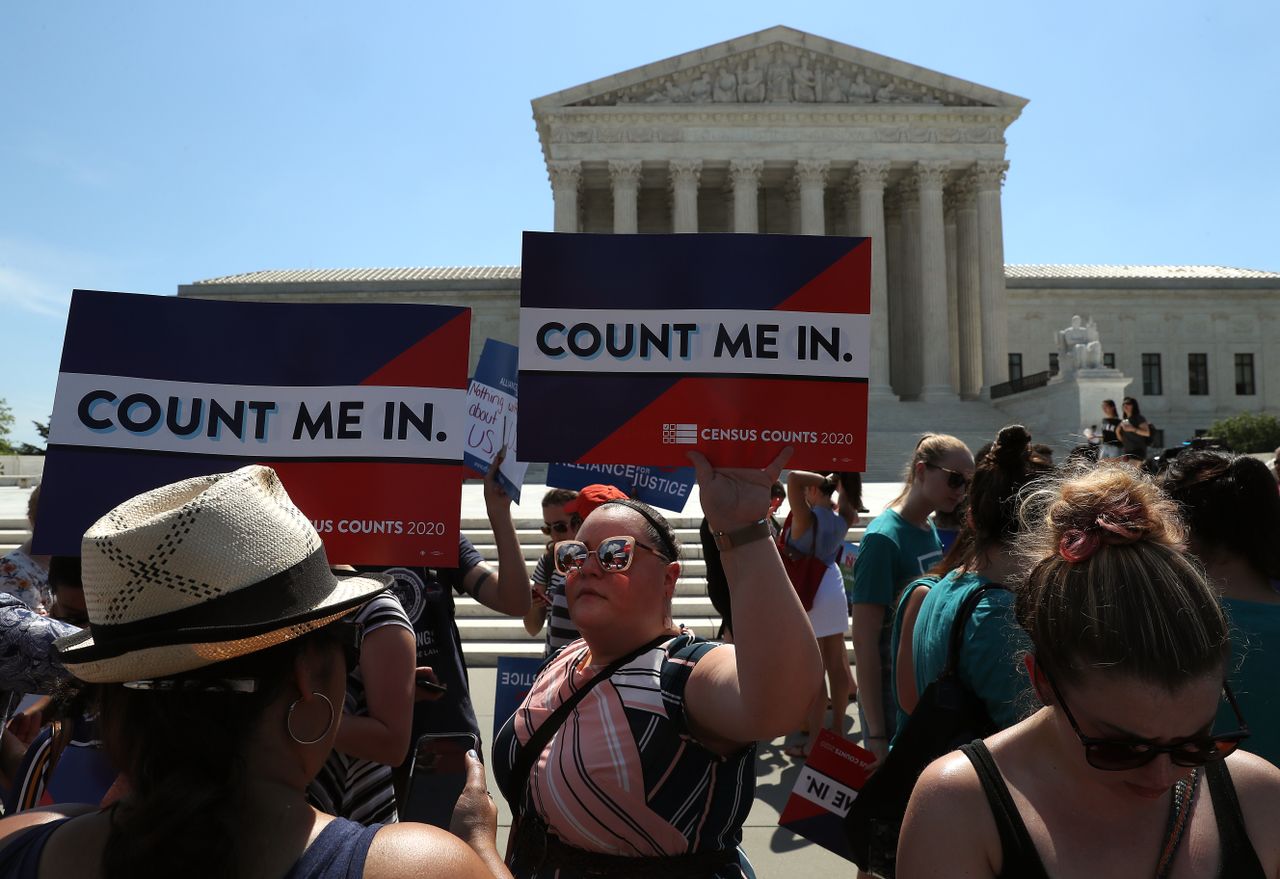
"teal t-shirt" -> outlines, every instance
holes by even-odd
[[[1277,686],[1276,676],[1280,655],[1280,605],[1224,598],[1222,602],[1231,626],[1232,658],[1228,680],[1252,735],[1241,744],[1242,749],[1256,754],[1275,764],[1280,764],[1280,690]],[[1239,725],[1229,705],[1224,698],[1214,724],[1214,731],[1220,733],[1235,731]]]
[[[892,509],[887,509],[870,523],[860,544],[854,567],[854,584],[851,596],[852,603],[879,604],[886,607],[879,643],[881,661],[882,689],[887,733],[891,739],[896,729],[896,699],[894,695],[892,668],[892,638],[895,609],[902,591],[908,583],[918,578],[941,560],[943,553],[940,541],[931,521],[923,528],[913,525]]]
[[[1029,683],[1018,662],[1022,653],[1030,648],[1030,641],[1015,619],[1013,594],[1007,590],[989,590],[978,602],[966,625],[962,643],[959,669],[961,681],[983,701],[991,718],[1003,729],[1019,721]],[[924,598],[914,629],[912,651],[917,688],[920,693],[941,674],[946,665],[951,628],[965,599],[988,580],[975,573],[956,570],[943,577]]]

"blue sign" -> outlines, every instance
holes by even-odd
[[[695,479],[694,467],[665,468],[629,465],[574,464],[556,463],[548,467],[547,483],[548,487],[578,490],[589,484],[605,484],[615,486],[630,497],[656,507],[678,513],[683,511]]]
[[[497,664],[497,674],[495,692],[493,736],[495,741],[500,729],[519,707],[529,692],[536,676],[544,661],[543,658],[499,656]]]

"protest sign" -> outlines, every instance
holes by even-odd
[[[112,506],[142,491],[192,476],[230,471],[253,462],[274,466],[296,504],[313,522],[333,563],[451,566],[457,559],[470,311],[464,308],[419,305],[254,303],[77,291],[73,293],[54,407],[36,535],[38,553],[78,555],[82,533]]]
[[[537,672],[543,663],[542,657],[519,657],[499,656],[497,664],[497,673],[495,689],[493,736],[495,740],[501,728],[516,711],[530,690]]]
[[[527,465],[517,461],[516,438],[517,404],[517,347],[492,339],[486,339],[474,376],[469,384],[466,398],[467,426],[464,463],[479,476],[485,475],[498,452],[505,446],[506,453],[497,475],[498,482],[517,504]]]
[[[784,445],[796,447],[790,467],[855,471],[865,470],[867,383],[869,367],[870,240],[823,236],[739,235],[602,235],[524,233],[519,344],[520,387],[525,409],[549,415],[520,422],[520,454],[528,461],[685,466],[689,449],[704,452],[716,466],[765,466]]]
[[[549,466],[546,480],[548,487],[578,490],[589,484],[605,484],[615,486],[630,497],[656,507],[678,513],[682,512],[696,478],[693,467],[659,468],[629,465],[577,464],[554,463]]]
[[[862,786],[870,775],[868,768],[876,761],[873,754],[827,729],[822,729],[779,818],[780,825],[844,858],[852,860],[852,854],[844,827],[844,818]]]

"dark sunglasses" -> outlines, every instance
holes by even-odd
[[[543,524],[540,531],[545,535],[550,536],[553,532],[558,535],[567,534],[570,530],[580,526],[581,520],[575,515],[569,520],[559,520]]]
[[[342,648],[348,676],[358,668],[364,629],[363,624],[349,619],[343,619],[331,624],[328,628]]]
[[[1120,771],[1138,768],[1147,764],[1160,754],[1168,754],[1174,764],[1185,767],[1197,767],[1229,756],[1251,734],[1229,686],[1224,682],[1223,691],[1234,713],[1240,728],[1234,732],[1216,735],[1194,736],[1164,744],[1138,739],[1101,738],[1085,736],[1081,731],[1066,702],[1050,675],[1041,667],[1043,673],[1075,733],[1084,747],[1087,762],[1095,768],[1107,771]]]
[[[953,490],[967,487],[970,481],[970,477],[960,472],[949,469],[936,464],[925,462],[927,468],[939,470],[947,474],[947,486]]]
[[[605,572],[623,572],[629,569],[634,558],[636,548],[644,549],[667,562],[672,561],[655,549],[637,541],[632,536],[620,536],[603,539],[595,550],[591,550],[580,540],[559,541],[554,548],[555,569],[562,574],[576,573],[584,567],[589,556],[594,553]]]

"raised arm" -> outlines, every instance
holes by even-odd
[[[813,526],[813,515],[806,498],[806,488],[819,486],[825,481],[825,477],[817,473],[800,470],[793,470],[788,474],[786,483],[788,504],[791,512],[791,537],[796,538],[803,536]]]
[[[488,516],[498,553],[498,570],[496,574],[485,564],[477,565],[468,572],[463,584],[465,590],[487,607],[509,616],[522,617],[531,609],[531,585],[511,513],[511,498],[497,481],[496,475],[505,455],[505,448],[499,452],[484,479],[484,497]]]
[[[702,744],[720,753],[728,753],[748,742],[771,739],[800,727],[813,694],[795,682],[818,679],[823,668],[809,620],[787,576],[774,543],[764,529],[763,536],[722,551],[721,559],[732,599],[735,642],[708,652],[696,665],[685,688],[687,714]],[[765,470],[714,470],[702,454],[689,453],[696,469],[704,512],[712,531],[730,534],[767,518],[770,489],[790,451],[789,447]]]

